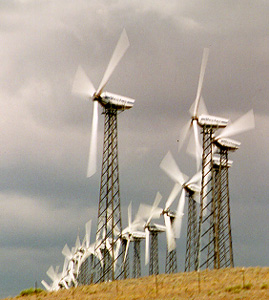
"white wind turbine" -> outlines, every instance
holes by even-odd
[[[56,267],[56,269],[53,268],[53,266],[50,266],[46,273],[51,280],[52,280],[52,284],[51,285],[47,284],[47,282],[43,280],[41,282],[44,287],[49,291],[56,291],[62,288],[68,288],[68,283],[70,280],[70,275],[69,277],[67,266],[68,268],[68,261],[69,260],[65,259],[62,272],[59,273],[59,267]]]
[[[140,225],[144,229],[145,233],[145,264],[146,266],[149,262],[150,246],[150,234],[151,232],[155,232],[157,233],[166,231],[166,230],[165,226],[158,224],[155,223],[151,224],[152,219],[155,219],[160,218],[161,212],[162,214],[163,209],[159,207],[158,206],[162,198],[161,193],[157,192],[153,205],[151,206],[143,204],[140,204],[139,209],[137,215],[138,220],[139,218]],[[159,249],[153,249],[156,253]],[[156,263],[157,265],[157,262],[153,262],[154,264]]]
[[[175,183],[174,189],[172,191],[171,195],[173,195],[170,199],[176,198],[181,190],[181,195],[177,207],[175,220],[173,224],[173,228],[174,237],[179,238],[181,230],[182,220],[184,209],[186,192],[191,191],[196,194],[198,194],[200,190],[201,173],[200,171],[197,173],[190,179],[184,174],[181,172],[170,151],[169,151],[161,162],[160,167]],[[170,224],[169,228],[172,227]]]
[[[196,97],[194,102],[190,109],[191,118],[183,128],[182,128],[179,141],[179,150],[180,150],[192,126],[193,128],[194,137],[195,143],[195,151],[196,151],[195,155],[196,159],[197,169],[198,171],[200,169],[201,157],[201,147],[200,145],[198,127],[201,126],[207,125],[219,128],[222,128],[226,126],[229,121],[226,119],[210,115],[208,113],[201,95],[204,77],[208,58],[209,52],[209,48],[204,48],[203,55],[200,72]]]
[[[145,239],[146,235],[145,232],[137,230],[140,226],[140,219],[136,217],[133,222],[132,219],[132,203],[130,203],[128,207],[128,225],[122,232],[122,239],[124,239],[128,242],[127,243],[124,256],[124,262],[125,264],[127,254],[129,249],[130,243],[130,242],[134,242],[137,239]]]
[[[104,89],[108,81],[114,70],[125,53],[129,46],[129,41],[125,30],[123,30],[106,70],[97,90],[95,89],[93,84],[84,71],[80,65],[78,68],[73,85],[72,92],[76,94],[82,95],[84,97],[89,97],[93,102],[93,108],[92,123],[91,136],[87,177],[91,177],[96,171],[97,165],[97,143],[98,121],[98,103],[103,107],[112,106],[119,110],[123,110],[128,109],[132,107],[135,101],[134,99],[129,98],[115,94],[104,92]]]

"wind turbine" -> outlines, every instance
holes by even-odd
[[[68,261],[69,260],[65,259],[62,272],[59,273],[58,270],[59,269],[57,266],[55,270],[52,265],[46,272],[48,277],[52,280],[52,284],[50,286],[46,281],[42,280],[41,282],[42,284],[46,289],[48,291],[57,291],[60,289],[64,288],[68,289],[71,281],[72,281],[70,274],[68,272]]]
[[[103,156],[98,213],[98,222],[97,227],[95,252],[101,251],[102,257],[102,266],[98,263],[95,267],[99,270],[95,271],[99,274],[97,281],[107,281],[121,278],[123,271],[116,267],[118,262],[122,257],[122,252],[118,247],[121,235],[116,233],[122,231],[121,224],[120,196],[119,189],[118,154],[117,114],[121,111],[132,108],[134,104],[135,100],[130,98],[106,92],[104,90],[114,70],[125,53],[129,46],[129,41],[125,30],[123,30],[106,70],[97,90],[95,88],[81,67],[78,68],[73,85],[73,93],[77,93],[89,97],[93,102],[93,112],[91,138],[87,176],[90,177],[96,172],[97,150],[98,103],[103,109],[103,113],[105,117],[104,130]],[[108,225],[107,221],[111,223],[111,229],[108,230]]]
[[[188,132],[189,132],[192,126],[194,131],[196,158],[197,169],[198,171],[202,158],[202,168],[201,166],[202,175],[200,199],[200,210],[198,234],[197,250],[198,256],[195,268],[199,268],[201,261],[201,252],[206,251],[209,246],[209,242],[205,247],[201,248],[201,238],[209,240],[211,232],[213,229],[211,225],[206,221],[209,217],[208,207],[210,207],[214,199],[213,190],[212,174],[213,144],[213,135],[217,129],[226,127],[228,123],[228,119],[213,116],[208,114],[206,110],[201,96],[204,77],[208,58],[209,50],[205,48],[203,54],[201,67],[196,96],[195,100],[190,110],[191,114],[191,120],[183,128],[181,132],[181,137],[179,146],[179,150],[184,142]],[[198,127],[201,127],[202,131],[202,156],[200,152],[200,146],[198,134]]]
[[[122,238],[125,242],[124,266],[126,275],[125,278],[129,277],[128,276],[127,272],[128,266],[128,254],[130,247],[130,245],[131,241],[134,245],[133,260],[133,278],[137,278],[141,276],[141,261],[140,256],[141,258],[140,249],[140,243],[142,239],[145,239],[146,235],[144,231],[139,231],[138,229],[140,225],[140,220],[136,217],[133,222],[132,219],[132,203],[130,203],[128,207],[128,225],[122,232]]]
[[[78,235],[76,239],[75,246],[70,250],[66,243],[62,251],[62,252],[67,262],[67,271],[69,278],[68,285],[67,283],[67,288],[81,284],[88,284],[92,283],[91,279],[91,275],[88,270],[92,268],[92,262],[93,258],[94,258],[100,261],[101,259],[101,253],[94,252],[94,247],[95,243],[91,244],[90,243],[91,219],[85,225],[85,235],[82,243],[81,243]],[[92,259],[89,263],[88,258]]]
[[[185,203],[185,199],[188,198],[188,219],[187,236],[186,251],[185,266],[185,270],[196,269],[197,261],[197,238],[198,240],[197,229],[198,226],[197,221],[196,208],[197,194],[199,195],[200,190],[201,172],[196,173],[190,180],[186,175],[182,173],[172,155],[170,151],[169,151],[161,162],[160,167],[175,183],[174,189],[172,190],[171,195],[174,195],[170,199],[176,198],[181,190],[181,195],[179,200],[174,223],[173,224],[173,231],[176,238],[179,238],[180,236],[182,221]]]
[[[154,219],[160,218],[161,212],[162,214],[163,209],[158,206],[162,198],[161,193],[157,192],[153,205],[151,206],[143,204],[140,204],[137,216],[140,221],[140,225],[141,225],[145,232],[145,265],[149,265],[149,275],[154,275],[159,274],[159,267],[158,246],[158,234],[166,231],[166,227],[162,225],[150,222]]]
[[[199,114],[201,110],[200,103],[205,107],[201,97],[202,86],[208,54],[208,50],[204,50],[201,70],[199,80],[197,95],[194,103],[191,108],[192,115],[191,124],[194,124],[194,130],[195,142],[198,147],[199,142],[196,131],[196,122],[202,129],[202,178],[200,200],[200,210],[198,236],[199,235],[197,248],[198,258],[198,268],[205,266],[207,267],[214,262],[214,268],[216,265],[216,252],[212,255],[209,254],[212,243],[212,241],[217,240],[214,227],[217,224],[208,221],[215,212],[213,207],[215,207],[215,202],[213,188],[214,184],[213,179],[213,155],[216,150],[215,144],[223,145],[232,144],[235,142],[226,137],[231,136],[243,131],[249,127],[252,127],[253,112],[246,115],[232,126],[227,126],[229,120],[224,118],[215,117],[208,114],[205,108],[206,113]],[[188,125],[183,128],[181,136],[182,138],[180,146],[182,145],[190,126]],[[216,130],[221,128],[225,128],[219,136],[215,135]],[[199,153],[196,146],[196,158]],[[197,168],[199,164],[199,160],[197,159]]]
[[[213,245],[213,249],[209,249],[208,253],[213,252],[215,253],[214,266],[216,268],[229,267],[233,267],[234,265],[232,242],[231,225],[230,207],[229,184],[228,171],[232,164],[232,163],[228,158],[228,153],[236,151],[240,146],[240,142],[230,139],[229,137],[252,129],[255,127],[255,123],[253,110],[251,110],[229,125],[218,135],[214,139],[214,143],[216,147],[215,151],[220,156],[216,157],[213,157],[213,161],[214,171],[213,175],[215,187],[214,189],[215,193],[214,213],[212,214],[211,221],[214,225],[214,231],[216,233]]]
[[[192,127],[193,131],[195,143],[196,158],[197,172],[200,168],[201,158],[201,148],[199,138],[199,126],[203,127],[204,125],[214,127],[221,128],[226,126],[228,121],[226,119],[210,115],[208,113],[204,104],[203,100],[201,96],[204,78],[209,52],[209,48],[204,48],[200,72],[197,90],[195,100],[193,104],[190,109],[191,118],[189,122],[182,128],[180,137],[179,142],[179,151]]]

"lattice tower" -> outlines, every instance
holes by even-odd
[[[149,224],[147,227],[150,233],[150,252],[149,271],[149,275],[155,275],[159,274],[159,264],[158,245],[158,234],[165,231],[165,229],[162,229],[158,226]]]
[[[123,278],[125,279],[129,278],[129,251],[126,252],[127,245],[127,241],[126,239],[122,239],[122,245],[123,253],[126,253],[125,262],[124,260],[123,267]]]
[[[103,156],[100,191],[98,214],[98,220],[96,238],[95,251],[101,251],[102,257],[101,262],[95,261],[94,268],[97,275],[96,282],[108,281],[122,278],[123,272],[122,266],[123,260],[123,251],[120,235],[122,228],[120,202],[119,177],[118,154],[117,120],[117,109],[110,107],[105,107],[104,110],[105,119],[104,126],[104,133]]]
[[[133,249],[134,253],[133,260],[133,265],[132,276],[133,278],[137,278],[141,277],[141,239],[139,239],[135,238],[133,244]]]
[[[177,271],[177,255],[176,248],[173,250],[169,252],[167,247],[166,252],[166,258],[165,273],[167,274],[176,273]],[[170,212],[168,215],[170,218],[172,227],[175,219],[175,213]]]
[[[217,221],[216,228],[216,268],[230,267],[234,267],[233,254],[232,242],[231,225],[230,206],[229,191],[229,184],[228,171],[229,167],[228,156],[228,149],[222,148],[219,151],[220,159],[219,164],[214,166],[214,175],[216,210],[216,223]]]
[[[210,126],[204,125],[202,128],[203,144],[202,167],[202,178],[200,200],[200,211],[198,233],[197,256],[197,260],[196,264],[199,269],[205,267],[205,268],[216,267],[216,244],[215,246],[216,238],[215,234],[216,232],[216,214],[214,196],[215,198],[213,179],[212,180],[213,160],[213,154],[212,150],[213,146],[213,134],[217,128]]]
[[[185,265],[185,272],[188,271],[193,271],[198,269],[197,261],[197,257],[198,253],[197,254],[198,234],[198,225],[197,208],[197,204],[193,197],[194,196],[194,192],[188,189],[186,191],[186,197],[188,200],[188,211],[187,232],[186,244]]]

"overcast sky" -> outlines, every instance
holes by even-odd
[[[233,137],[242,143],[239,151],[229,154],[234,163],[229,172],[234,256],[235,266],[268,266],[269,232],[268,224],[269,130],[268,82],[269,76],[269,1],[245,1],[152,0],[148,1],[24,0],[0,1],[0,203],[0,297],[12,296],[42,280],[51,281],[45,273],[51,264],[62,266],[64,260],[61,251],[65,243],[73,247],[78,231],[82,239],[84,235],[84,225],[91,218],[96,225],[101,166],[103,127],[103,115],[99,119],[98,172],[90,179],[86,178],[91,122],[92,103],[71,94],[72,84],[77,68],[80,63],[94,84],[98,86],[121,32],[125,28],[129,37],[130,47],[111,78],[106,90],[136,99],[134,107],[118,115],[121,207],[123,216],[123,226],[126,226],[127,205],[132,201],[134,215],[141,201],[151,205],[158,190],[163,196],[163,205],[174,184],[158,167],[168,149],[172,152],[182,170],[190,176],[195,170],[195,161],[183,150],[178,154],[177,143],[181,127],[189,120],[188,110],[195,99],[203,48],[211,48],[202,93],[209,112],[214,115],[228,118],[232,121],[253,108],[255,115],[256,129]],[[179,271],[182,271],[185,252],[186,218],[184,218],[182,238],[178,240]],[[161,238],[161,254],[165,251],[164,234]],[[92,230],[92,242],[95,236],[95,224]]]

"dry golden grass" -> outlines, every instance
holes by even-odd
[[[215,270],[207,270],[199,272],[180,273],[169,275],[163,274],[156,276],[143,277],[138,279],[131,279],[91,285],[49,293],[43,292],[29,296],[22,296],[15,298],[19,300],[100,300],[114,300],[167,299],[171,300],[175,299],[191,299],[200,300],[204,299],[211,300],[230,299],[234,300],[245,299],[254,300],[269,299],[269,267],[257,267],[253,268],[234,268]],[[200,278],[200,291],[199,286],[198,274]]]

